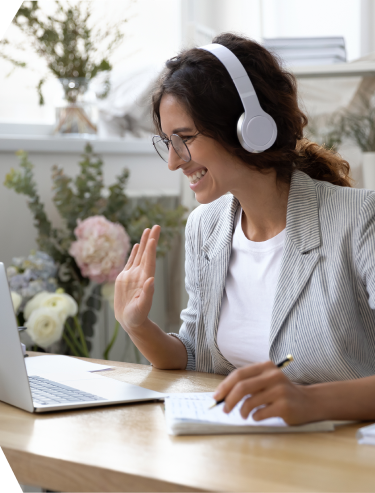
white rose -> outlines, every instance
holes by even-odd
[[[11,291],[11,295],[14,311],[16,314],[22,302],[22,298],[17,292]]]
[[[9,279],[14,276],[18,274],[19,272],[17,268],[13,266],[11,266],[7,268],[7,278]]]
[[[39,346],[43,348],[46,348],[56,342],[61,338],[63,331],[63,324],[58,312],[54,308],[42,307],[34,310],[31,314],[25,325],[27,326],[27,332],[33,341]]]
[[[65,293],[50,293],[41,300],[40,307],[47,307],[55,310],[58,314],[62,322],[65,323],[66,319],[71,316],[75,316],[78,311],[78,306],[75,300],[69,295]]]
[[[43,307],[48,307],[55,310],[58,315],[63,323],[70,316],[75,316],[78,311],[78,306],[75,300],[69,295],[65,293],[51,293],[44,291],[42,291],[32,298],[26,305],[24,311],[24,316],[25,320],[28,320],[34,310]]]
[[[46,291],[42,291],[37,294],[25,305],[24,312],[24,316],[25,320],[28,320],[32,312],[40,307],[41,305],[42,299],[43,301],[45,297],[50,295],[52,293],[50,293]]]

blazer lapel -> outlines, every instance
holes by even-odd
[[[210,349],[215,373],[227,373],[235,368],[224,358],[219,349],[217,343],[217,334],[221,305],[226,279],[231,253],[234,221],[239,202],[234,196],[231,200],[223,212],[216,226],[202,247],[203,255],[201,262],[202,267],[200,275],[200,281],[202,301],[203,315],[208,345]]]
[[[272,314],[270,338],[270,354],[274,353],[273,343],[286,318],[309,279],[319,259],[319,253],[315,251],[321,244],[320,228],[315,184],[309,176],[298,170],[293,173],[289,195],[287,211],[286,237],[282,261]]]

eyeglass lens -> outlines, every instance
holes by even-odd
[[[191,158],[189,151],[186,145],[181,138],[177,135],[173,134],[171,137],[171,142],[174,150],[181,159],[186,162],[189,162]],[[169,156],[169,143],[164,140],[159,136],[154,136],[153,141],[154,146],[156,150],[162,159],[166,162],[168,162]]]

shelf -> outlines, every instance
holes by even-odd
[[[49,153],[82,153],[87,142],[93,146],[94,152],[102,154],[154,154],[155,152],[151,140],[151,136],[148,138],[138,139],[133,137],[106,139],[91,135],[83,136],[53,135],[54,125],[48,124],[16,123],[0,122],[0,152],[15,152],[21,149],[28,152]]]
[[[0,134],[0,152],[15,152],[21,149],[28,152],[49,153],[82,153],[87,142],[91,144],[95,152],[102,154],[155,154],[151,139],[134,139],[130,140],[124,139],[119,139],[107,140],[89,137],[87,138],[77,138],[41,135],[32,135]]]
[[[375,62],[371,61],[361,61],[363,62],[344,63],[340,63],[328,65],[308,66],[290,67],[291,72],[295,75],[296,78],[312,78],[335,77],[354,77],[375,76]]]

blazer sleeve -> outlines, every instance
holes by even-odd
[[[195,357],[196,323],[198,308],[198,295],[196,287],[197,285],[195,277],[196,273],[196,254],[194,250],[194,236],[192,231],[194,212],[189,215],[185,231],[185,286],[189,298],[188,301],[187,308],[181,311],[181,317],[183,323],[178,334],[174,333],[169,334],[178,338],[185,346],[188,359],[186,369],[195,371],[196,368]]]
[[[357,226],[356,249],[356,262],[360,277],[365,285],[369,296],[368,302],[371,309],[375,310],[375,192],[371,192],[368,196],[362,206]]]

